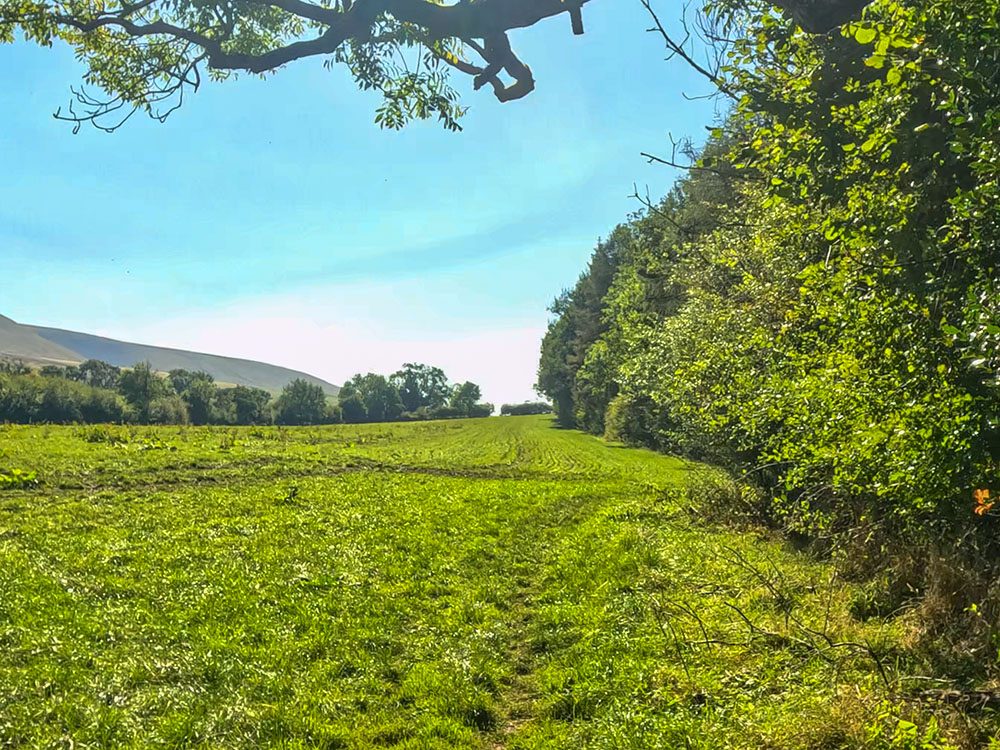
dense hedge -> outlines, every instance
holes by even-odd
[[[490,416],[494,410],[493,404],[480,402],[481,391],[479,386],[468,381],[460,384],[451,384],[442,369],[419,363],[406,363],[400,370],[388,376],[375,373],[357,374],[345,383],[339,395],[339,405],[344,421],[350,423],[468,418]]]
[[[502,404],[500,415],[511,416],[536,415],[552,413],[552,406],[544,402],[525,402],[518,404]]]
[[[132,413],[125,399],[116,393],[57,377],[40,377],[21,375],[0,375],[0,421],[27,423],[44,422],[62,423],[75,422],[123,422],[132,419]]]
[[[471,382],[451,386],[439,368],[410,364],[390,378],[375,374],[359,375],[344,385],[339,403],[331,403],[321,386],[297,378],[273,400],[267,391],[246,386],[220,387],[208,373],[176,369],[163,376],[144,362],[123,370],[93,359],[70,367],[46,366],[36,373],[19,361],[0,360],[0,422],[31,423],[103,423],[253,425],[265,424],[300,425],[488,417],[495,411],[492,404],[478,402],[481,389]],[[417,406],[413,411],[403,412],[403,400]]]
[[[803,36],[765,4],[746,11],[715,3],[715,28],[739,26],[748,32],[732,45],[720,85],[738,102],[696,157],[693,169],[666,198],[618,228],[599,246],[579,283],[556,301],[540,359],[539,387],[553,402],[560,420],[598,434],[726,463],[767,491],[771,518],[814,538],[844,540],[867,528],[879,538],[949,547],[973,538],[984,553],[995,545],[997,522],[987,502],[974,510],[974,490],[1000,490],[1000,244],[1000,86],[998,0],[876,0],[859,21],[827,36]]]
[[[0,362],[0,422],[29,423],[105,423],[250,425],[254,424],[283,423],[284,415],[275,407],[281,404],[280,397],[274,405],[267,391],[243,386],[218,387],[207,373],[174,370],[165,377],[156,373],[145,363],[121,370],[106,363],[91,360],[78,366],[65,367],[47,366],[37,373],[18,362]],[[326,398],[323,394],[324,422],[327,415]]]

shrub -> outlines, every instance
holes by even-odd
[[[431,409],[429,412],[429,419],[453,419],[466,417],[467,415],[464,409],[451,406],[442,406]]]
[[[341,400],[339,405],[341,409],[342,418],[345,423],[352,424],[361,423],[366,421],[368,416],[367,408],[360,394],[356,392],[345,399]]]
[[[553,410],[551,404],[544,402],[526,402],[519,404],[503,404],[501,408],[501,415],[517,416],[528,415],[550,414]]]
[[[285,387],[274,405],[274,419],[276,424],[291,425],[308,425],[323,424],[327,419],[327,399],[322,387],[302,379],[296,379]]]
[[[188,423],[188,414],[184,400],[175,394],[154,399],[148,407],[148,423],[153,424],[166,424],[183,425]]]
[[[468,416],[474,418],[490,417],[496,409],[492,403],[481,402],[472,405],[469,409]]]

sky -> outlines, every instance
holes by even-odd
[[[587,34],[573,37],[565,16],[511,34],[512,44],[535,74],[536,90],[523,100],[502,104],[458,75],[452,81],[470,108],[460,133],[449,133],[434,121],[413,123],[400,132],[381,130],[372,122],[377,99],[355,88],[345,71],[324,69],[320,58],[295,62],[264,81],[250,77],[204,86],[163,124],[137,116],[112,135],[52,119],[84,72],[67,48],[42,49],[23,42],[0,46],[0,312],[22,323],[66,328],[143,343],[256,359],[302,370],[339,384],[358,372],[392,373],[405,361],[441,366],[452,380],[480,383],[486,400],[498,404],[533,399],[538,352],[552,299],[576,281],[597,241],[639,207],[632,190],[662,196],[677,176],[670,168],[645,162],[640,152],[670,153],[670,135],[701,141],[716,115],[714,101],[690,98],[709,93],[708,84],[678,61],[665,61],[662,39],[645,31],[650,21],[638,0],[595,0],[583,8]],[[663,1],[663,20],[671,20],[677,6]]]

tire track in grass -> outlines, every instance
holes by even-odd
[[[534,717],[534,709],[541,694],[535,673],[535,667],[528,641],[528,632],[532,619],[532,605],[538,586],[532,582],[520,587],[515,599],[516,603],[514,611],[516,625],[513,640],[508,649],[509,658],[514,667],[514,676],[510,686],[503,696],[506,711],[503,724],[489,744],[490,750],[505,750],[510,739],[529,721]]]
[[[568,496],[565,515],[552,520],[533,546],[534,554],[530,564],[530,577],[519,577],[510,613],[513,626],[507,653],[512,675],[510,683],[498,696],[504,713],[496,729],[488,736],[486,746],[490,750],[505,750],[513,737],[527,724],[540,716],[537,711],[542,692],[538,682],[537,672],[540,665],[532,650],[529,633],[536,614],[536,605],[544,589],[543,580],[550,568],[552,552],[558,547],[557,541],[588,521],[608,503],[611,496],[588,483],[585,492]]]

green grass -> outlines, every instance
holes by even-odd
[[[919,662],[906,650],[902,625],[892,620],[855,621],[848,613],[855,589],[837,579],[834,568],[808,559],[764,535],[711,527],[689,511],[714,474],[695,465],[554,428],[548,418],[521,418],[289,429],[0,427],[0,470],[36,471],[37,481],[0,490],[0,748],[745,748],[938,747],[911,742],[898,718],[899,690]]]

